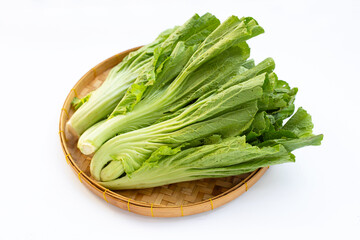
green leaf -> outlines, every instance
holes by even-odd
[[[88,101],[92,93],[91,91],[89,94],[88,94],[84,97],[80,99],[81,98],[74,97],[74,98],[71,103],[71,104],[74,108],[76,110],[79,108]]]
[[[297,111],[287,122],[282,128],[282,129],[290,131],[300,138],[303,137],[311,136],[312,134],[312,130],[314,126],[312,122],[311,115],[307,113],[304,109],[300,107]]]
[[[140,91],[137,92],[138,96],[134,98],[131,88],[127,91],[124,97],[119,103],[113,112],[111,113],[110,118],[133,110],[134,106],[138,103],[148,87],[157,83],[157,85],[163,85],[172,80],[181,71],[201,42],[220,24],[218,19],[214,16],[208,13],[200,17],[196,14],[184,24],[176,29],[163,43],[154,49],[154,57],[152,63],[152,67],[143,71],[143,73],[135,80],[135,84],[142,86]]]

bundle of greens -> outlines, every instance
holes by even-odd
[[[255,20],[249,17],[240,19],[234,16],[221,23],[211,13],[201,16],[195,15],[183,25],[162,33],[155,42],[140,49],[128,57],[111,71],[108,78],[101,87],[81,100],[75,99],[74,106],[79,108],[76,112],[81,118],[70,119],[69,125],[79,134],[78,148],[85,154],[95,153],[91,161],[90,169],[92,176],[104,186],[111,189],[123,189],[153,187],[176,182],[212,177],[225,177],[253,171],[260,167],[294,161],[293,150],[301,147],[320,144],[323,136],[312,134],[313,125],[309,114],[300,107],[294,115],[295,108],[294,103],[297,90],[278,78],[274,72],[275,64],[273,59],[269,58],[256,65],[253,60],[249,60],[250,49],[246,41],[264,32]],[[140,68],[130,62],[140,62],[138,53],[145,53],[147,58]],[[91,111],[99,111],[99,116]],[[88,111],[90,116],[84,116]]]

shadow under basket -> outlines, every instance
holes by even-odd
[[[132,190],[112,191],[101,186],[91,176],[89,167],[90,165],[91,157],[82,154],[77,148],[77,140],[64,132],[66,123],[75,111],[71,106],[71,102],[74,97],[82,97],[91,91],[99,87],[106,78],[109,71],[116,65],[121,62],[123,58],[131,52],[136,50],[140,47],[137,47],[117,54],[102,62],[86,73],[76,84],[70,91],[61,110],[59,126],[59,132],[61,144],[64,152],[66,161],[77,175],[80,181],[95,194],[102,198],[107,202],[112,204],[127,211],[143,215],[155,217],[177,217],[195,214],[211,210],[225,204],[239,196],[246,191],[258,181],[268,168],[261,168],[253,172],[236,176],[221,178],[199,180],[172,184],[159,187],[136,190]]]

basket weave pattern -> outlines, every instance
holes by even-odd
[[[130,52],[136,49],[134,48],[116,55],[99,64],[83,76],[70,92],[65,102],[61,112],[60,121],[60,129],[59,133],[66,160],[78,176],[80,181],[86,185],[89,189],[106,201],[119,207],[129,211],[148,216],[167,217],[172,217],[189,215],[211,210],[230,201],[246,191],[263,175],[267,168],[260,169],[251,173],[231,177],[212,179],[205,179],[187,182],[177,183],[159,187],[145,189],[135,190],[111,191],[100,186],[91,176],[89,166],[92,157],[84,155],[76,148],[77,139],[65,133],[65,124],[74,111],[70,105],[73,97],[82,97],[102,84],[111,68],[117,64]]]

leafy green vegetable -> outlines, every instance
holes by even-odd
[[[225,138],[222,142],[208,145],[204,145],[181,150],[185,145],[176,148],[172,148],[167,145],[159,147],[142,165],[142,166],[131,174],[114,180],[100,182],[101,185],[114,190],[143,188],[154,187],[172,183],[206,178],[223,177],[237,175],[244,173],[251,172],[261,167],[295,161],[295,156],[290,152],[296,149],[306,146],[315,145],[319,145],[324,135],[312,135],[312,128],[311,117],[304,109],[300,108],[297,112],[288,122],[283,128],[296,135],[296,138],[290,139],[282,138],[281,136],[257,146],[253,146],[248,143],[245,136],[241,136]]]
[[[295,156],[290,152],[302,147],[321,144],[324,135],[314,135],[311,117],[301,106],[295,113],[295,99],[298,89],[290,87],[288,83],[278,78],[274,72],[275,64],[273,58],[268,58],[256,65],[254,60],[249,60],[250,50],[246,40],[265,32],[252,17],[240,18],[233,16],[222,23],[214,16],[208,13],[201,16],[196,14],[183,25],[164,32],[152,43],[132,53],[120,64],[112,69],[107,79],[101,87],[81,99],[75,98],[72,103],[76,111],[68,124],[80,135],[78,147],[83,154],[94,154],[90,166],[91,176],[107,188],[116,190],[152,187],[178,182],[206,178],[226,177],[253,171],[261,167],[295,161]]]
[[[112,181],[100,182],[104,187],[115,190],[145,188],[154,187],[172,183],[206,178],[223,177],[237,175],[253,171],[261,167],[295,161],[294,155],[290,153],[281,145],[260,148],[246,143],[244,136],[239,136],[226,139],[222,142],[215,144],[195,147],[184,150],[177,148],[173,149],[167,146],[161,147],[157,150],[144,162],[140,168],[131,174]]]
[[[151,87],[148,83],[144,85],[136,82],[132,85],[125,96],[120,102],[111,115],[110,118],[95,127],[91,128],[80,137],[78,146],[82,153],[86,154],[90,154],[97,150],[102,144],[113,137],[118,134],[148,126],[162,119],[167,119],[166,115],[170,115],[192,102],[196,101],[199,97],[209,94],[219,88],[233,76],[241,72],[241,67],[247,69],[242,65],[246,62],[249,66],[253,66],[246,61],[249,56],[250,50],[245,41],[246,40],[263,32],[262,28],[251,18],[247,18],[239,19],[233,16],[227,20],[218,27],[203,41],[184,66],[182,60],[182,69],[175,79],[163,70],[157,74],[156,78],[151,80]],[[174,50],[172,59],[179,59],[175,56],[182,55],[174,51],[186,51],[186,44]],[[257,73],[266,70],[262,64],[258,69],[253,76]],[[252,76],[249,74],[242,79],[245,80]],[[265,66],[270,69],[271,64]]]

